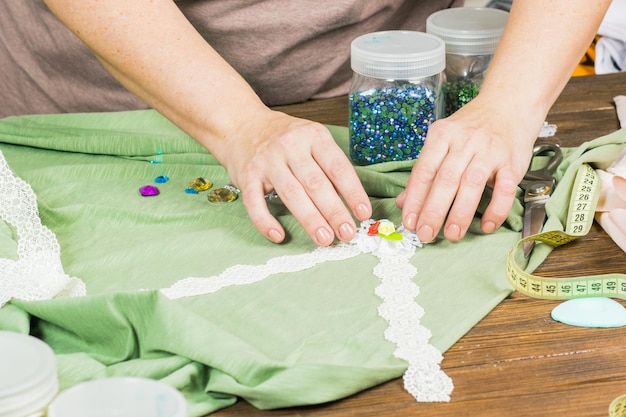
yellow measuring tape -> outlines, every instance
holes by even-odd
[[[592,167],[587,164],[582,164],[577,173],[570,199],[567,221],[565,231],[548,231],[521,239],[509,254],[506,263],[506,274],[509,281],[517,291],[534,298],[557,300],[596,296],[602,296],[626,299],[626,274],[604,274],[587,277],[557,278],[549,278],[537,276],[526,272],[519,266],[516,260],[516,254],[520,246],[527,241],[538,241],[557,247],[571,242],[587,234],[593,222],[595,210],[601,189],[599,176]]]
[[[621,417],[626,416],[626,395],[622,395],[611,402],[609,409],[609,417]]]
[[[525,272],[518,264],[516,260],[516,255],[524,242],[529,241],[539,241],[557,247],[566,244],[586,235],[589,231],[593,222],[595,211],[601,188],[600,178],[593,168],[587,164],[582,164],[577,173],[570,198],[567,221],[565,231],[547,231],[520,240],[508,255],[506,263],[506,274],[509,281],[517,291],[534,298],[554,300],[565,300],[575,298],[598,296],[626,299],[626,274],[605,274],[587,277],[553,278],[542,277]],[[626,395],[622,395],[612,401],[609,407],[609,417],[626,417]]]

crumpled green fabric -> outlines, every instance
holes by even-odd
[[[263,409],[322,403],[338,399],[402,375],[407,364],[393,356],[394,345],[383,338],[387,323],[376,313],[380,300],[373,292],[379,281],[371,272],[379,260],[368,253],[345,261],[328,262],[298,273],[275,275],[254,284],[225,288],[213,294],[170,300],[158,291],[185,277],[211,277],[236,264],[261,264],[277,256],[312,252],[316,247],[280,202],[269,204],[289,234],[286,244],[270,244],[252,225],[240,200],[229,204],[211,204],[203,193],[194,196],[183,192],[188,182],[201,175],[219,187],[229,182],[225,170],[200,145],[154,111],[25,116],[0,119],[0,148],[15,174],[29,183],[36,193],[42,222],[54,232],[59,242],[65,272],[86,282],[88,296],[31,302],[15,300],[0,309],[0,329],[33,334],[45,340],[56,352],[62,389],[96,377],[131,375],[159,379],[179,389],[188,400],[190,416],[200,416],[231,405],[240,397]],[[431,343],[444,352],[512,291],[504,276],[504,258],[520,237],[521,211],[518,203],[504,228],[491,235],[482,235],[477,218],[465,240],[455,244],[441,239],[418,250],[411,261],[418,270],[415,280],[422,290],[416,300],[426,311],[421,323],[432,331]],[[395,205],[395,197],[406,183],[412,162],[398,162],[356,168],[373,202],[374,218],[387,218],[399,225],[401,212]],[[15,240],[10,227],[0,221],[0,258],[15,258]],[[170,177],[158,197],[142,198],[137,190],[162,174]],[[330,126],[331,132],[347,153],[347,129]]]

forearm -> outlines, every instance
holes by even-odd
[[[123,0],[45,0],[49,7],[73,32],[91,48],[101,62],[123,85],[184,130],[220,158],[227,148],[227,142],[232,139],[232,132],[255,112],[265,111],[265,107],[247,84],[196,31],[171,0],[134,0],[130,2]]]
[[[357,232],[354,218],[365,220],[371,216],[371,205],[354,169],[327,129],[317,123],[273,111],[266,107],[248,84],[199,34],[171,0],[45,0],[52,11],[84,42],[89,46],[107,69],[125,86],[206,147],[227,170],[231,180],[238,187],[251,220],[264,236],[276,243],[283,241],[286,235],[282,226],[269,210],[264,195],[275,190],[284,205],[302,225],[313,241],[322,246],[330,245],[336,237],[349,242]]]
[[[506,110],[513,113],[529,126],[539,128],[547,113],[569,79],[574,69],[595,35],[598,27],[611,0],[519,0],[514,1],[506,29],[482,87],[481,94],[505,106]]]

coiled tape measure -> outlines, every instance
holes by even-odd
[[[506,264],[506,275],[509,281],[517,291],[530,297],[542,299],[557,300],[597,296],[626,299],[626,274],[603,274],[585,277],[555,278],[542,277],[525,272],[518,264],[515,255],[524,242],[532,240],[541,242],[557,247],[571,242],[587,234],[591,228],[601,188],[600,178],[593,168],[587,164],[582,164],[577,172],[570,199],[566,226],[565,231],[546,231],[520,240],[511,251],[507,257]],[[609,407],[609,417],[626,417],[626,394],[614,399]]]

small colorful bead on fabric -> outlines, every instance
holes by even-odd
[[[199,192],[208,190],[209,189],[213,186],[212,182],[202,177],[198,177],[193,180],[188,184],[187,189],[191,189]]]
[[[153,164],[160,164],[162,163],[163,151],[159,150],[157,150],[155,157],[155,159],[151,160],[150,163]]]
[[[139,189],[140,194],[145,197],[154,196],[159,195],[160,191],[159,190],[156,186],[149,185],[145,185]]]
[[[218,188],[209,193],[207,197],[210,202],[215,203],[229,203],[234,201],[238,199],[239,190],[231,184],[229,184],[224,187]]]

